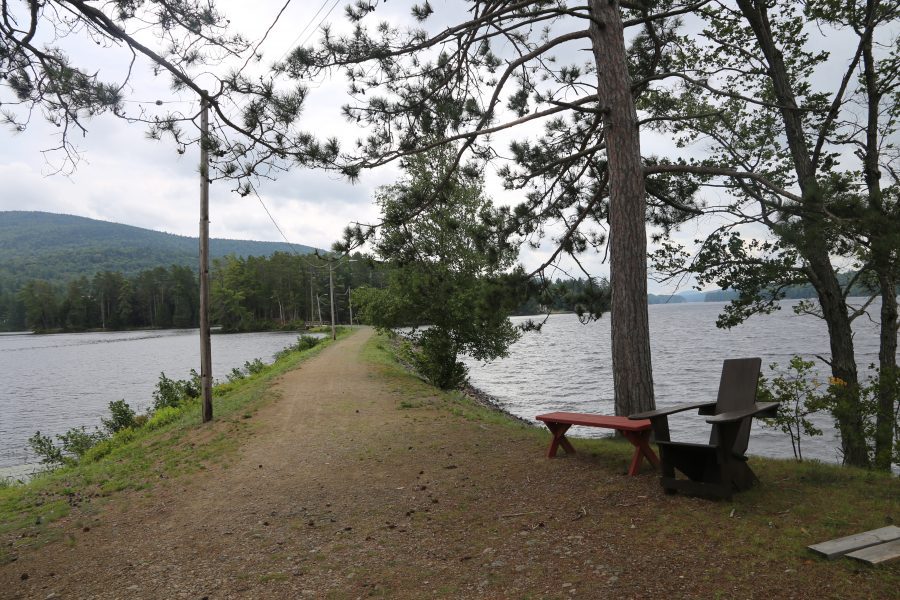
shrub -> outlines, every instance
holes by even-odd
[[[126,428],[132,428],[136,426],[135,420],[136,414],[134,410],[123,400],[114,401],[109,403],[109,409],[111,417],[109,419],[103,418],[101,420],[103,426],[109,434],[114,434]]]
[[[115,449],[122,446],[135,439],[137,432],[132,427],[119,430],[115,435],[101,441],[92,447],[81,457],[81,461],[86,462],[93,462],[98,460],[107,455]]]
[[[190,379],[186,380],[173,380],[168,378],[164,372],[160,374],[160,378],[153,393],[154,401],[150,412],[154,412],[162,408],[179,406],[184,399],[199,398],[201,391],[199,374],[193,369],[190,372]]]
[[[44,435],[38,430],[28,441],[29,445],[32,450],[40,459],[40,463],[50,468],[55,468],[66,465],[70,462],[64,454],[61,448],[57,447],[49,436]]]
[[[814,378],[808,378],[815,362],[805,360],[796,355],[791,358],[787,372],[780,373],[769,382],[765,378],[761,378],[759,386],[759,401],[776,401],[781,403],[776,417],[763,420],[767,427],[779,430],[789,435],[795,459],[799,461],[803,461],[801,444],[802,436],[817,436],[823,433],[806,417],[826,407],[826,395],[818,392],[823,385]],[[775,363],[771,363],[770,368],[774,372],[779,366]]]
[[[297,342],[294,344],[286,347],[275,354],[275,359],[279,360],[294,352],[301,352],[313,348],[321,342],[321,339],[313,336],[303,335],[298,337]]]
[[[418,339],[419,350],[412,353],[413,364],[417,371],[431,383],[442,389],[456,389],[461,387],[465,384],[467,376],[467,369],[457,358],[459,350],[449,333],[438,328],[432,328],[422,332]]]
[[[182,413],[176,406],[167,406],[159,409],[154,412],[147,422],[146,427],[149,429],[156,429],[164,426],[178,419]]]
[[[200,374],[195,369],[191,369],[189,373],[189,379],[183,382],[183,394],[189,398],[199,398],[201,394],[202,390]]]
[[[295,348],[298,351],[302,351],[310,349],[314,347],[320,343],[321,339],[313,336],[303,335],[298,338]]]
[[[260,358],[255,358],[252,362],[250,361],[245,362],[244,368],[249,375],[256,375],[260,373],[265,370],[266,366]]]
[[[231,372],[226,375],[228,382],[233,383],[241,380],[245,378],[244,374],[240,368],[234,367]]]
[[[101,441],[107,438],[105,434],[99,430],[89,433],[84,426],[72,428],[63,434],[56,437],[62,442],[63,451],[76,458],[79,459],[91,448]]]
[[[177,381],[167,378],[164,372],[161,372],[159,381],[158,381],[153,393],[153,402],[152,411],[155,412],[164,408],[177,406],[180,402],[182,397],[182,393]]]
[[[49,436],[44,435],[37,431],[28,441],[30,447],[40,459],[40,463],[50,469],[76,464],[89,450],[108,437],[99,430],[89,433],[84,426],[73,428],[60,435],[56,435],[57,440],[62,444],[58,447]]]

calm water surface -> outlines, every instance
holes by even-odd
[[[764,375],[771,379],[770,362],[786,365],[794,353],[812,361],[816,355],[829,356],[829,345],[824,322],[813,317],[795,315],[791,308],[794,302],[783,302],[783,308],[772,315],[753,317],[745,324],[729,330],[716,329],[715,322],[725,303],[694,303],[649,306],[654,381],[657,407],[663,407],[686,402],[715,401],[723,358],[762,357]],[[486,365],[468,359],[472,384],[495,397],[505,409],[530,421],[538,414],[555,411],[588,412],[613,415],[613,388],[608,317],[583,326],[574,314],[552,315],[539,333],[526,333],[511,349],[509,357]],[[826,431],[823,437],[803,439],[803,457],[839,463],[838,440],[830,418],[823,416],[813,420]],[[783,433],[763,428],[761,421],[755,421],[749,453],[777,457],[793,457],[789,438]],[[878,328],[864,316],[854,322],[856,355],[862,374],[878,358]],[[710,426],[693,411],[671,416],[669,422],[674,440],[707,443]],[[609,430],[572,427],[573,436],[598,437],[609,435]],[[827,382],[828,369],[817,360],[818,377]],[[873,305],[869,311],[877,316],[879,308]]]
[[[0,448],[0,468],[35,461],[27,449],[27,440],[37,429],[46,434],[57,434],[82,424],[92,430],[108,412],[108,402],[124,398],[137,412],[144,412],[152,401],[152,393],[162,371],[172,379],[186,379],[191,368],[199,370],[199,330],[166,330],[156,331],[40,335],[26,334],[0,335]],[[266,332],[262,333],[219,335],[212,335],[213,378],[224,380],[230,370],[258,357],[270,364],[276,352],[296,341],[298,333]]]
[[[0,475],[6,467],[35,461],[27,449],[27,438],[37,430],[47,434],[61,433],[73,426],[95,427],[106,414],[108,402],[123,398],[140,412],[147,410],[160,372],[177,379],[186,378],[190,369],[199,367],[197,330],[41,335],[0,335]],[[771,376],[768,366],[772,361],[784,366],[794,353],[809,359],[829,352],[824,323],[812,317],[794,315],[789,303],[774,315],[757,317],[732,330],[719,330],[714,325],[723,303],[692,303],[650,306],[654,380],[657,406],[715,399],[723,358],[761,356],[765,375]],[[509,357],[486,365],[469,360],[472,383],[498,398],[505,409],[530,421],[541,412],[563,411],[614,413],[608,318],[583,326],[573,314],[551,316],[540,333],[527,333],[511,349]],[[297,333],[258,333],[212,336],[214,377],[222,380],[231,369],[257,357],[271,363],[274,353],[295,341]],[[804,440],[804,456],[831,462],[839,462],[838,441],[829,417],[823,416],[816,421],[827,432],[821,437]],[[750,453],[780,457],[793,456],[786,435],[762,428],[757,420],[751,440]],[[855,322],[857,359],[862,371],[877,360],[877,326],[864,317]],[[710,426],[695,414],[687,413],[669,418],[674,439],[706,443]],[[573,428],[573,434],[587,437],[608,435],[608,431],[589,428]],[[818,363],[818,376],[827,381],[828,370]]]

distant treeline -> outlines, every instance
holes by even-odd
[[[63,285],[41,280],[31,280],[15,293],[11,291],[0,293],[0,328],[7,331],[31,330],[40,332],[55,331],[80,331],[92,329],[105,329],[193,327],[197,325],[199,312],[199,294],[197,277],[189,267],[173,266],[167,269],[161,267],[144,271],[130,278],[120,273],[105,271],[90,277],[79,277]]]
[[[360,254],[334,262],[312,255],[297,255],[278,252],[269,257],[226,258],[214,260],[211,275],[211,317],[214,323],[222,326],[226,331],[243,331],[302,326],[305,321],[330,321],[329,270],[333,275],[335,299],[335,318],[338,323],[349,323],[351,306],[349,295],[350,289],[366,285],[380,287],[383,283],[382,268]]]
[[[199,284],[197,275],[188,267],[175,265],[145,270],[132,277],[106,270],[91,277],[79,277],[64,284],[32,279],[19,289],[0,287],[0,331],[31,330],[41,332],[59,331],[112,330],[143,328],[197,328],[199,321]],[[229,331],[243,331],[302,326],[306,320],[330,320],[329,287],[329,261],[316,256],[276,253],[269,257],[227,258],[213,260],[210,278],[211,321]],[[340,323],[349,321],[348,288],[363,284],[378,285],[381,278],[374,265],[361,256],[354,256],[351,262],[346,259],[332,263],[335,291],[336,318]]]
[[[199,287],[197,275],[188,267],[174,265],[145,270],[131,277],[119,272],[104,271],[89,277],[81,276],[63,284],[33,279],[16,288],[0,282],[0,331],[32,330],[37,332],[197,327],[199,322]],[[210,278],[212,322],[227,331],[248,331],[303,327],[307,321],[330,321],[329,261],[314,254],[300,255],[277,252],[267,257],[227,257],[213,260]],[[604,282],[592,287],[585,278],[567,280],[559,279],[543,287],[534,285],[530,295],[513,313],[519,315],[532,315],[547,312],[576,312],[587,307],[603,307],[608,291]],[[366,285],[380,288],[385,280],[385,269],[358,253],[349,260],[345,258],[332,264],[335,292],[336,321],[340,323],[349,323],[351,306],[348,290]],[[738,296],[735,290],[719,290],[706,293],[704,301],[728,301]],[[810,286],[797,286],[788,290],[786,298],[806,298],[815,296]],[[649,304],[686,302],[684,296],[649,295]]]

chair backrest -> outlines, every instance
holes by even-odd
[[[757,358],[729,359],[724,360],[715,411],[716,414],[752,407],[756,401],[757,389],[761,366],[761,359]],[[743,455],[747,450],[752,419],[747,419],[742,424],[735,442],[732,452]],[[711,431],[710,445],[717,445],[716,427]]]

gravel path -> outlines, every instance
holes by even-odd
[[[685,539],[674,545],[661,536],[644,549],[634,546],[633,531],[655,520],[668,502],[685,503],[702,514],[710,504],[702,500],[663,496],[652,472],[635,478],[623,477],[628,462],[586,456],[550,461],[543,458],[545,439],[532,431],[468,418],[439,404],[428,387],[389,375],[359,357],[372,331],[363,330],[325,350],[276,382],[281,398],[266,405],[251,420],[257,426],[229,465],[210,465],[201,474],[169,480],[147,491],[117,495],[96,514],[74,514],[57,524],[63,538],[0,568],[0,596],[7,598],[351,598],[375,596],[392,598],[621,597],[709,597],[710,587],[736,597],[786,597],[783,576],[744,575],[739,568],[723,590],[716,574],[733,570],[735,559],[708,539],[702,525],[689,527]],[[789,591],[792,597],[829,597],[827,576],[816,589]]]

